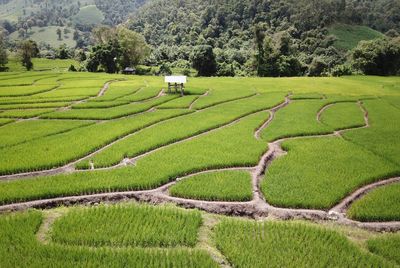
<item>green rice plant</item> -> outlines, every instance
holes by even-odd
[[[122,81],[114,82],[110,84],[108,89],[103,96],[97,97],[99,98],[94,99],[94,101],[113,101],[119,98],[134,94],[138,92],[143,88],[145,88],[145,83],[142,79],[136,78],[135,79],[126,81]]]
[[[380,97],[384,100],[391,105],[398,109],[400,109],[400,96],[383,96],[385,97]]]
[[[264,122],[268,116],[264,113],[260,113],[244,118],[238,123],[198,138],[164,148],[137,161],[135,166],[129,166],[117,169],[80,172],[69,174],[65,174],[48,177],[41,177],[5,182],[0,182],[0,203],[4,204],[11,202],[33,200],[63,196],[118,191],[151,189],[166,183],[176,178],[210,169],[234,167],[251,167],[256,166],[261,156],[266,150],[266,142],[254,139],[254,130]],[[68,148],[83,147],[87,144],[77,145],[70,143]],[[47,152],[48,159],[52,154]],[[96,135],[101,134],[97,130]],[[61,143],[60,139],[54,138]],[[37,161],[32,162],[37,165]],[[57,148],[56,152],[61,151]],[[63,155],[65,158],[66,151]]]
[[[156,248],[119,248],[107,247],[93,248],[78,246],[69,246],[51,243],[47,244],[43,244],[37,240],[36,233],[43,220],[40,212],[36,211],[13,214],[7,216],[0,216],[0,258],[2,267],[139,267],[147,267],[151,268],[162,267],[194,268],[201,267],[219,267],[204,250],[181,248],[170,248],[166,249]]]
[[[242,99],[250,97],[256,95],[257,93],[253,91],[234,91],[236,90],[228,91],[224,91],[222,90],[218,91],[214,90],[210,90],[209,94],[206,96],[202,96],[198,99],[194,105],[193,109],[202,109],[216,105],[226,102]]]
[[[290,96],[290,99],[295,100],[302,100],[313,99],[317,99],[321,100],[325,97],[320,93],[297,93]]]
[[[245,220],[223,220],[216,228],[216,242],[217,246],[234,267],[351,267],[394,267],[391,263],[382,258],[369,253],[362,250],[349,241],[346,237],[335,231],[326,229],[310,224],[294,222],[257,222]]]
[[[269,203],[282,207],[329,209],[358,188],[370,183],[400,174],[399,166],[389,162],[366,149],[337,137],[328,137],[324,138],[309,138],[287,141],[282,144],[283,149],[289,153],[273,161],[267,171],[261,185],[262,192]]]
[[[397,184],[387,185],[376,189],[369,193],[365,196],[360,199],[356,200],[351,206],[348,211],[348,215],[353,219],[361,221],[400,221],[400,185],[398,182]]]
[[[14,104],[29,104],[33,105],[37,104],[40,105],[46,103],[55,103],[60,102],[69,103],[73,101],[77,101],[82,100],[88,98],[85,96],[68,96],[64,97],[47,98],[27,97],[22,97],[0,98],[0,105],[10,105],[10,106]]]
[[[197,211],[187,211],[180,209],[169,207],[157,207],[145,205],[119,205],[115,206],[101,206],[93,208],[76,208],[69,210],[67,214],[55,222],[52,231],[52,241],[67,245],[74,245],[97,247],[103,246],[120,247],[170,247],[183,246],[194,247],[197,242],[197,233],[202,221],[201,214]]]
[[[179,108],[184,109],[189,108],[192,103],[200,97],[196,95],[188,95],[176,99],[170,102],[162,104],[163,105],[158,106],[158,108],[171,109]]]
[[[375,254],[383,257],[389,260],[394,262],[398,265],[400,265],[400,250],[399,252],[400,244],[400,234],[398,233],[396,234],[387,234],[367,241],[367,246],[369,250],[370,251]]]
[[[110,108],[125,105],[129,104],[129,102],[127,101],[118,101],[113,100],[115,101],[90,101],[78,104],[72,106],[73,109],[90,109],[94,108],[98,109],[103,108]],[[1,105],[0,107],[1,109]]]
[[[188,112],[181,110],[165,110],[144,114],[134,117],[126,118],[97,124],[75,129],[68,132],[36,139],[13,147],[0,149],[0,174],[7,174],[19,172],[24,172],[36,170],[48,169],[63,165],[80,158],[122,137],[146,127],[166,119],[181,115]],[[30,157],[20,157],[28,152]]]
[[[49,77],[49,74],[39,73],[32,73],[34,72],[29,73],[23,72],[25,73],[21,73],[11,74],[6,76],[2,76],[0,80],[0,87],[21,86],[28,86],[33,84],[41,79]],[[55,77],[54,73],[50,76]]]
[[[332,128],[317,121],[316,116],[318,112],[323,106],[327,104],[327,101],[323,100],[303,100],[299,101],[295,101],[277,112],[274,119],[267,128],[264,129],[262,133],[262,138],[268,141],[274,141],[283,138],[298,136],[325,134],[333,132]]]
[[[49,91],[55,88],[57,86],[55,85],[29,85],[25,86],[14,86],[0,87],[0,97],[19,96],[28,96]]]
[[[10,119],[6,119],[0,118],[0,126],[3,126],[10,123],[14,122],[15,120]],[[0,114],[1,116],[1,112]]]
[[[161,87],[160,87],[148,86],[150,87],[146,87],[142,88],[138,91],[132,94],[121,97],[116,99],[117,100],[133,102],[135,102],[147,100],[155,97],[158,96],[161,91]]]
[[[119,118],[140,113],[147,111],[152,108],[158,105],[172,100],[178,97],[176,96],[165,96],[152,100],[140,103],[134,103],[108,108],[97,108],[79,109],[75,109],[64,111],[59,111],[45,115],[41,118],[52,119],[75,119],[98,120],[107,120]]]
[[[54,109],[26,109],[24,110],[11,110],[3,111],[0,115],[0,117],[5,118],[23,118],[25,119],[39,116],[45,114],[50,113],[54,111]]]
[[[145,129],[119,142],[97,154],[90,159],[85,161],[78,165],[79,168],[89,168],[89,160],[93,163],[95,167],[105,167],[117,164],[125,157],[131,158],[140,154],[177,141],[193,136],[229,123],[239,118],[258,111],[270,108],[277,105],[283,101],[284,95],[280,93],[263,94],[247,99],[235,101],[219,105],[194,113],[161,123],[148,129]]]
[[[57,120],[37,120],[33,121],[24,121],[17,124],[13,124],[0,128],[0,147],[7,147],[19,144],[39,138],[52,135],[58,134],[77,128],[87,126],[90,124],[94,124],[90,121],[79,121]]]
[[[15,109],[29,109],[48,108],[57,108],[67,106],[71,103],[69,102],[44,102],[42,103],[38,102],[36,103],[16,104],[0,104],[0,109],[8,110]]]
[[[344,102],[346,103],[336,103],[329,107],[322,113],[321,118],[321,122],[326,125],[331,127],[336,130],[360,127],[365,125],[364,116],[362,111],[358,105],[354,103],[350,103]]]
[[[218,172],[206,173],[194,176],[178,182],[178,183],[170,188],[170,194],[173,196],[192,199],[215,201],[250,201],[252,198],[252,191],[251,176],[249,172],[243,171],[224,171]]]
[[[398,109],[383,100],[364,100],[364,105],[369,115],[370,127],[368,128],[347,132],[343,134],[343,137],[348,140],[367,149],[376,154],[399,166],[400,164],[400,141],[399,137],[400,129],[400,113]]]

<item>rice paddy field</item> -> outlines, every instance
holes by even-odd
[[[400,78],[359,76],[331,78],[189,78],[185,95],[167,93],[162,77],[113,75],[98,73],[70,73],[51,68],[40,71],[25,72],[17,70],[0,74],[0,267],[400,267]]]

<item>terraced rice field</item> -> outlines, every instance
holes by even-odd
[[[162,78],[154,77],[54,72],[0,73],[0,245],[0,267],[303,267],[399,267],[400,193],[400,79],[395,77],[291,78],[190,78],[185,97],[166,93]]]

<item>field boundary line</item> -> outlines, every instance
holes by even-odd
[[[207,90],[204,94],[199,96],[194,100],[192,101],[188,109],[191,110],[193,109],[193,107],[195,104],[200,98],[208,96],[208,95],[210,91],[211,90]]]
[[[389,185],[393,184],[400,183],[400,177],[393,177],[395,178],[391,178],[384,180],[378,181],[364,186],[364,187],[358,189],[351,194],[345,198],[330,210],[330,212],[334,213],[345,214],[350,206],[356,201],[360,199],[372,191],[378,188]]]

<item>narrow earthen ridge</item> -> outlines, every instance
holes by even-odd
[[[317,114],[316,119],[320,124],[321,122],[321,117],[324,112],[329,108],[335,105],[337,103],[332,103],[325,105],[319,110]]]
[[[396,183],[400,183],[400,177],[394,177],[396,178],[392,178],[385,180],[379,181],[365,186],[357,190],[349,196],[344,199],[337,205],[330,210],[330,212],[337,213],[345,214],[348,208],[357,200],[361,198],[376,188]]]
[[[279,110],[282,109],[291,103],[290,95],[289,95],[285,97],[285,101],[279,105],[269,110],[270,116],[266,122],[259,128],[255,131],[254,135],[257,140],[260,140],[261,138],[261,132],[273,121],[275,117],[275,113]]]
[[[40,226],[37,233],[36,234],[37,240],[43,244],[49,244],[50,241],[49,236],[50,230],[53,224],[57,219],[63,215],[61,212],[57,211],[46,211],[43,216],[42,224]]]
[[[189,109],[190,110],[192,110],[194,105],[195,105],[195,104],[200,98],[208,96],[208,95],[210,91],[211,90],[207,90],[204,94],[198,97],[190,104]]]
[[[203,223],[199,230],[198,234],[199,240],[195,247],[201,250],[205,250],[218,265],[223,268],[230,268],[232,267],[229,262],[223,254],[218,250],[212,237],[213,228],[221,221],[216,217],[218,216],[207,214],[209,215],[203,215]]]

